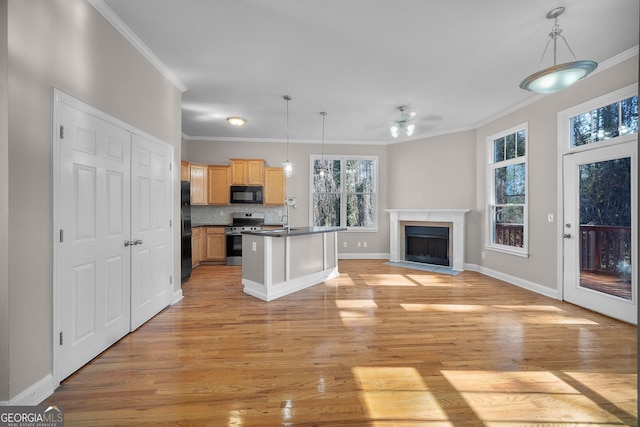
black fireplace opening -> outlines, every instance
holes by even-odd
[[[405,226],[405,260],[431,264],[449,266],[448,248],[449,244],[449,227],[417,226]]]

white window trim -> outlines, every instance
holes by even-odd
[[[346,228],[348,232],[377,232],[379,227],[378,218],[379,205],[378,202],[378,183],[379,177],[378,160],[378,156],[352,155],[335,155],[325,154],[323,155],[315,154],[310,155],[309,170],[309,224],[313,224],[313,171],[314,161],[319,160],[341,160],[341,216],[340,221],[345,224],[341,226]],[[372,160],[374,163],[374,169],[375,173],[374,180],[374,198],[375,208],[373,213],[374,227],[346,227],[346,194],[344,187],[346,180],[346,173],[344,165],[347,160]]]
[[[522,124],[489,136],[486,139],[486,212],[485,249],[517,256],[529,258],[529,164],[528,158],[529,152],[529,140],[528,121]],[[497,244],[492,241],[492,234],[493,226],[491,205],[494,205],[495,189],[494,157],[493,146],[494,140],[523,130],[525,131],[525,155],[514,159],[511,159],[500,162],[503,165],[515,164],[524,162],[525,166],[525,199],[523,213],[524,222],[523,227],[523,247],[519,248],[507,245],[503,245]]]

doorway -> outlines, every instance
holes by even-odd
[[[592,310],[637,325],[638,302],[637,283],[637,216],[638,174],[637,139],[637,97],[627,98],[571,117],[570,131],[572,139],[586,141],[569,147],[562,156],[562,203],[563,209],[562,236],[562,291],[564,300]],[[627,114],[632,126],[628,128],[624,114],[624,102],[629,100],[635,115]]]

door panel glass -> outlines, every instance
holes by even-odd
[[[628,300],[632,300],[631,263],[631,213],[631,158],[625,158],[583,164],[579,166],[580,264],[580,286],[589,289]]]

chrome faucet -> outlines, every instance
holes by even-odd
[[[284,229],[288,230],[290,229],[289,220],[289,206],[286,200],[285,201],[283,206],[282,219],[282,225]]]

